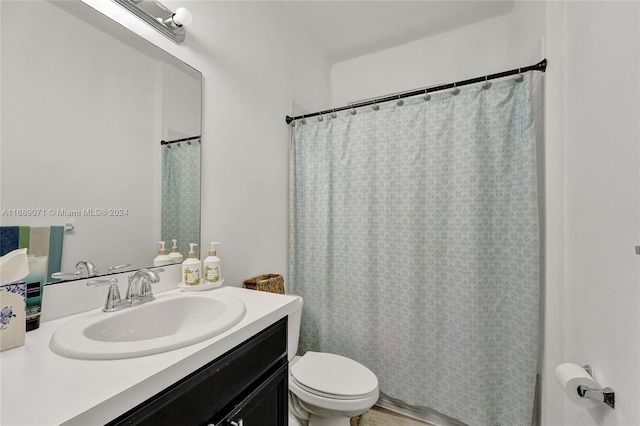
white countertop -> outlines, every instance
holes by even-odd
[[[25,346],[0,352],[0,425],[5,426],[27,425],[31,426],[50,425],[103,425],[196,370],[297,309],[298,301],[295,296],[287,296],[224,286],[220,288],[199,293],[203,295],[220,292],[236,296],[244,302],[247,310],[245,317],[235,326],[226,332],[205,341],[183,348],[155,355],[119,360],[83,360],[66,358],[56,354],[49,349],[49,342],[56,329],[65,322],[83,313],[42,323],[39,329],[27,333]],[[165,293],[155,296],[161,298]]]

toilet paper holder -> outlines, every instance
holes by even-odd
[[[581,385],[577,387],[577,392],[580,397],[592,399],[598,401],[603,402],[612,408],[614,408],[615,402],[615,393],[613,389],[609,387],[605,387],[604,389],[593,389],[585,385]],[[583,368],[589,375],[593,377],[592,368],[590,365],[584,365]]]

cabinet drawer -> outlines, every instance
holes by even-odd
[[[147,426],[168,425],[195,426],[205,424],[221,412],[227,412],[239,403],[238,398],[243,398],[242,394],[247,392],[248,388],[257,386],[256,382],[261,378],[265,380],[269,373],[287,364],[287,317],[279,321],[223,355],[108,424],[109,425],[143,425]]]

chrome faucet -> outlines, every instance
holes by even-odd
[[[82,268],[86,271],[86,278],[94,277],[98,275],[98,270],[91,261],[82,261],[77,262],[75,272],[71,273],[63,272],[58,272],[51,274],[51,277],[57,279],[79,279],[85,277]]]
[[[91,261],[86,261],[82,260],[76,263],[76,271],[80,271],[83,266],[85,270],[86,269],[87,274],[87,278],[89,278],[94,277],[98,275],[98,270]]]
[[[90,261],[84,261],[82,260],[76,263],[76,271],[72,273],[62,272],[57,272],[52,274],[51,277],[57,279],[71,279],[90,278],[98,276],[99,272],[95,265]],[[125,268],[132,266],[127,263],[115,266],[111,266],[107,268],[107,274],[111,274],[117,272],[117,270]],[[86,277],[84,276],[83,269],[86,271]]]
[[[152,292],[151,284],[159,282],[160,278],[157,272],[162,272],[165,270],[161,268],[155,270],[143,269],[136,272],[128,277],[128,287],[125,300],[122,300],[119,292],[118,281],[116,278],[109,279],[91,280],[87,282],[87,286],[99,286],[108,284],[110,285],[103,312],[112,312],[149,302],[155,299]]]
[[[127,302],[132,306],[148,302],[154,300],[151,284],[160,282],[160,276],[156,273],[164,271],[164,269],[158,269],[157,272],[152,270],[148,269],[141,269],[128,277],[128,287],[126,297]]]

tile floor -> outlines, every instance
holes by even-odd
[[[361,416],[355,417],[351,419],[351,426],[435,426],[435,425],[404,416],[380,407],[375,406]]]

